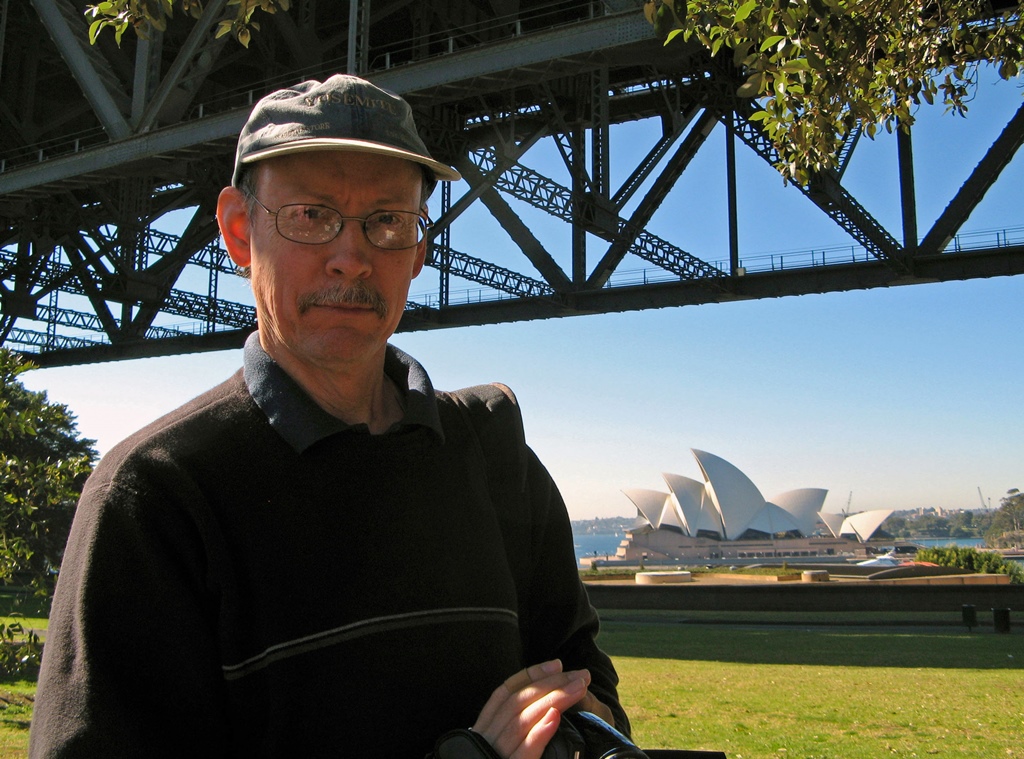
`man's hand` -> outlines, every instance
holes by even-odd
[[[506,759],[540,759],[545,747],[556,732],[562,713],[577,704],[607,719],[611,717],[609,710],[586,691],[592,678],[587,670],[563,672],[561,662],[556,660],[532,666],[515,674],[496,689],[486,703],[473,727],[474,731],[484,736],[497,753]]]
[[[615,727],[615,720],[612,710],[588,691],[583,698],[577,705],[577,710],[582,711],[589,712],[599,717],[609,725]]]

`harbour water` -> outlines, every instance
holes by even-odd
[[[955,546],[967,548],[968,547],[981,548],[985,546],[985,541],[981,538],[919,538],[910,540],[913,542],[929,548]]]
[[[587,557],[614,555],[619,544],[624,538],[623,533],[616,534],[590,534],[574,535],[576,559],[578,565],[582,558]]]

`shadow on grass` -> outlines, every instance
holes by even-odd
[[[991,629],[977,628],[971,633],[953,628],[838,628],[817,625],[813,627],[746,624],[710,624],[679,619],[653,618],[621,611],[602,612],[600,646],[610,656],[764,664],[829,665],[908,668],[1024,669],[1024,633],[997,634]]]

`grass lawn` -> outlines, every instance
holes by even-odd
[[[712,625],[618,611],[605,613],[601,644],[613,658],[621,676],[620,695],[633,723],[634,736],[642,748],[722,749],[732,759],[877,759],[881,757],[1024,757],[1024,634],[998,635],[983,627],[971,634],[946,628],[781,627],[777,625]]]
[[[0,759],[22,758],[27,754],[28,733],[36,684],[34,678],[26,679],[22,676],[10,677],[0,677]],[[0,593],[0,622],[9,625],[17,622],[27,629],[36,630],[41,637],[47,626],[48,605],[35,598],[18,593]]]
[[[927,615],[898,615],[873,627],[822,624],[826,615],[810,614],[787,626],[785,616],[743,613],[713,624],[693,613],[611,611],[605,612],[600,644],[613,658],[621,676],[620,694],[633,723],[634,736],[643,748],[723,749],[730,759],[866,759],[914,757],[1024,759],[1024,635],[1019,628],[1006,636],[983,626],[969,633]],[[25,757],[34,681],[4,679],[0,681],[0,759]]]

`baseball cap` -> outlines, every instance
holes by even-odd
[[[409,104],[397,95],[356,76],[336,74],[322,82],[311,80],[273,92],[257,102],[239,136],[232,182],[237,188],[243,166],[272,157],[306,151],[341,150],[370,153],[401,158],[426,166],[438,181],[458,181],[461,177],[458,171],[431,158],[417,131]]]

